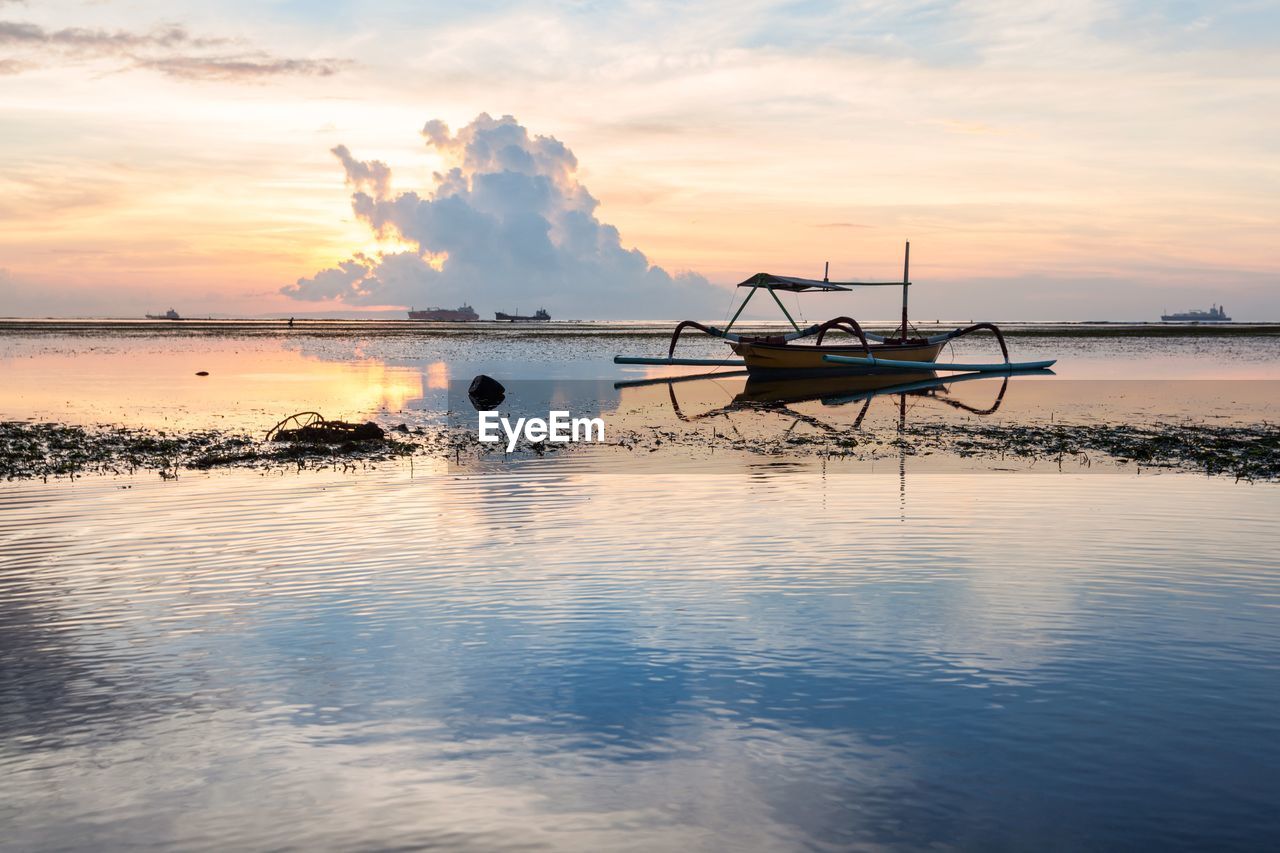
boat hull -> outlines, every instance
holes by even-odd
[[[828,376],[840,373],[874,373],[875,368],[842,365],[824,360],[824,355],[865,356],[867,351],[859,344],[818,346],[737,341],[729,343],[735,353],[742,357],[749,372],[773,375],[804,376]],[[909,342],[905,344],[880,344],[870,346],[870,354],[877,359],[891,361],[934,362],[944,345]]]

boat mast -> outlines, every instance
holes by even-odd
[[[907,340],[908,332],[908,300],[909,278],[909,256],[910,244],[907,240],[905,249],[904,260],[903,285],[902,296],[902,317],[901,338],[904,343]]]

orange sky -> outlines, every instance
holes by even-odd
[[[902,5],[892,14],[837,3],[707,5],[694,11],[655,3],[618,4],[605,11],[524,3],[481,7],[324,3],[169,5],[160,16],[128,3],[0,3],[0,217],[0,315],[127,315],[174,306],[188,314],[356,310],[358,306],[296,302],[279,289],[359,252],[377,253],[378,240],[354,215],[332,146],[390,164],[397,189],[429,193],[442,160],[417,133],[428,118],[463,127],[480,113],[512,114],[533,134],[556,136],[577,155],[577,178],[601,203],[595,215],[667,272],[691,271],[724,285],[759,270],[816,275],[828,259],[835,275],[891,277],[899,272],[902,240],[912,239],[917,298],[940,316],[1153,318],[1160,311],[1225,301],[1237,319],[1280,319],[1278,276],[1280,57],[1259,33],[1277,20],[1250,4],[1192,4],[1161,14],[1122,4],[982,3]],[[865,316],[890,316],[892,299],[878,295],[865,300]],[[182,38],[157,29],[178,24]]]

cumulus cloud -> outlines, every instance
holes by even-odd
[[[127,61],[129,67],[153,70],[174,78],[193,80],[246,81],[278,76],[329,76],[350,65],[348,61],[330,58],[297,58],[281,57],[247,47],[237,40],[218,37],[196,37],[180,25],[168,24],[143,32],[72,27],[52,29],[25,22],[0,21],[0,47],[36,52],[24,62],[10,58],[0,59],[0,73],[15,73],[44,64],[53,56],[72,61],[107,58]]]
[[[351,305],[456,306],[467,301],[481,311],[546,308],[555,316],[567,318],[653,318],[718,316],[724,309],[726,293],[695,273],[672,274],[651,263],[641,250],[624,248],[617,228],[596,217],[597,201],[577,178],[578,160],[562,142],[550,136],[531,135],[512,115],[495,119],[484,113],[454,134],[441,120],[428,121],[420,132],[427,146],[443,157],[447,169],[433,175],[434,187],[424,195],[412,190],[393,192],[391,170],[384,162],[357,160],[344,145],[332,149],[345,171],[355,216],[379,236],[397,238],[414,249],[371,256],[360,254],[281,289],[283,294],[302,300],[337,300]]]
[[[379,161],[364,162],[355,159],[345,145],[339,145],[330,150],[341,162],[347,177],[347,182],[359,191],[371,193],[376,197],[382,198],[389,192],[391,173],[386,164]]]

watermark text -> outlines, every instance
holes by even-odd
[[[549,442],[555,443],[582,442],[603,442],[605,438],[605,424],[602,418],[572,417],[569,411],[550,411],[546,419],[535,417],[518,417],[514,423],[497,411],[487,410],[478,412],[478,437],[481,442],[494,443],[502,441],[505,435],[507,452],[513,452],[522,436],[530,443]]]

